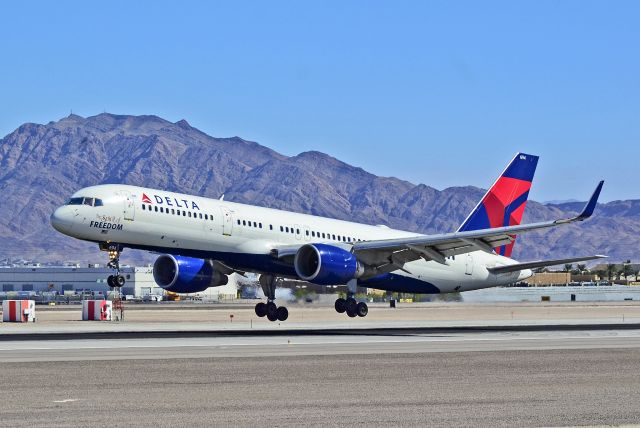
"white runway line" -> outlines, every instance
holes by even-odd
[[[109,340],[93,339],[72,340],[52,343],[48,346],[37,345],[30,342],[0,342],[0,352],[68,350],[129,349],[178,348],[216,348],[276,346],[351,345],[399,344],[408,343],[414,344],[423,343],[452,343],[479,342],[483,343],[498,342],[520,342],[543,341],[552,342],[561,341],[623,339],[640,339],[640,331],[636,333],[626,332],[622,334],[612,331],[604,331],[595,333],[591,332],[580,335],[565,336],[561,333],[549,334],[523,335],[503,337],[480,337],[484,335],[493,335],[493,333],[485,333],[481,335],[471,335],[444,337],[420,336],[408,336],[371,339],[361,336],[345,337],[341,341],[331,336],[331,340],[323,340],[323,336],[312,336],[312,338],[303,338],[299,341],[289,338],[249,338],[239,341],[236,337],[232,343],[225,338],[145,339],[113,339]],[[636,344],[629,343],[630,346],[640,346],[640,342]]]

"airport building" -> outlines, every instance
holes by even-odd
[[[115,272],[112,269],[95,265],[89,265],[83,268],[78,265],[64,266],[41,266],[36,264],[29,266],[10,266],[0,267],[0,300],[16,294],[22,295],[31,293],[55,293],[60,295],[89,293],[106,295],[111,290],[107,283],[107,277]],[[153,276],[153,270],[152,266],[140,267],[123,266],[120,273],[126,278],[126,283],[122,290],[122,294],[139,298],[150,295],[164,295],[164,290],[156,285]],[[211,288],[201,293],[197,293],[200,297],[215,300],[235,298],[237,287],[235,275],[230,275],[228,284],[224,286]]]

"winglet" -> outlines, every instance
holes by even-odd
[[[571,223],[577,221],[582,221],[590,217],[593,213],[595,208],[601,191],[605,180],[601,180],[597,186],[594,192],[580,214],[578,216],[566,219],[563,219],[554,221],[554,224],[562,224]]]
[[[600,194],[605,180],[599,181],[599,183],[591,197],[585,206],[582,211],[575,219],[581,221],[590,217],[593,213],[597,203]]]

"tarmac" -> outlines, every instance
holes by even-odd
[[[395,310],[373,305],[367,318],[352,320],[325,307],[290,307],[293,322],[273,323],[253,317],[249,307],[203,307],[200,311],[174,307],[128,308],[124,323],[76,322],[79,308],[39,311],[37,324],[0,324],[0,358],[2,374],[0,426],[85,426],[99,423],[114,426],[259,426],[335,426],[347,424],[385,426],[617,426],[640,424],[640,304],[622,303],[563,305],[555,304],[475,305],[452,303],[401,306]]]

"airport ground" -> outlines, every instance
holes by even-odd
[[[324,307],[291,307],[291,324],[256,319],[249,306],[148,306],[127,308],[125,323],[78,322],[77,307],[39,311],[37,323],[29,325],[3,324],[0,346],[3,380],[0,396],[0,425],[83,426],[105,423],[114,426],[302,426],[334,426],[347,424],[389,426],[613,426],[640,423],[640,375],[640,305],[636,302],[605,303],[445,304],[402,305],[395,310],[373,304],[368,318],[351,320]]]

